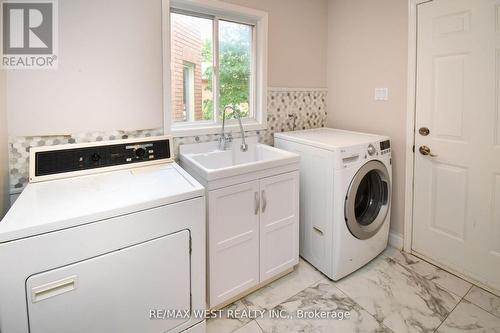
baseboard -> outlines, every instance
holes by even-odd
[[[393,232],[389,232],[389,239],[388,241],[389,245],[397,249],[402,250],[403,248],[403,236]]]

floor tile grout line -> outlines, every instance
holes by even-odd
[[[461,303],[465,300],[476,306],[482,310],[496,317],[496,315],[478,305],[473,302],[466,300],[465,298],[474,286],[478,287],[471,283],[466,292],[461,296],[440,285],[433,280],[418,272],[410,265],[405,265],[398,260],[384,253],[381,253],[383,257],[392,260],[404,269],[408,269],[419,276],[433,283],[437,286],[455,296],[459,299],[455,305],[448,313],[438,326],[433,332],[437,332],[441,328],[443,324],[458,306]],[[333,287],[341,292],[351,299],[359,308],[363,310],[378,323],[393,332],[393,329],[376,319],[375,316],[362,306],[344,290],[338,286],[336,282],[331,280],[311,264],[304,260],[305,264],[309,266],[316,272],[320,273],[321,277],[297,292],[289,296],[284,300],[268,309],[266,307],[262,307],[263,310],[269,311],[286,302],[290,299],[305,291],[307,289],[318,284],[324,279],[326,283],[330,283]],[[253,321],[255,321],[261,331],[265,333],[265,331],[262,327],[256,317],[240,327],[232,331],[233,332],[249,324]],[[243,306],[247,311],[249,309],[246,303],[242,302]],[[429,263],[429,264],[441,270],[443,269]],[[245,300],[246,296],[240,300]],[[447,270],[443,270],[444,271],[450,274]],[[465,281],[459,277],[456,278]]]
[[[465,298],[465,297],[472,288],[475,285],[471,285],[465,294],[460,299],[450,312],[447,315],[444,319],[439,325],[433,332],[437,332],[440,328],[446,321],[448,318],[452,313]],[[458,294],[457,296],[459,296]]]
[[[299,294],[305,290],[311,287],[319,282],[325,275],[315,267],[311,264],[301,257],[299,257],[303,259],[303,261],[315,271],[319,273],[321,276],[320,278],[316,280],[312,283],[308,285],[307,286],[296,293],[288,297],[285,301]],[[274,306],[270,309],[268,309],[264,308],[264,309],[269,310],[273,309],[277,306],[283,303],[284,302],[280,302],[280,303]],[[284,277],[287,275],[283,276]]]
[[[264,329],[262,328],[261,323],[260,325],[257,319],[255,319],[255,321],[259,328],[260,328],[261,332],[266,333]]]
[[[496,314],[492,312],[491,311],[486,309],[472,301],[465,298],[465,296],[464,295],[464,300],[476,306],[482,310],[486,312],[499,319],[500,319],[500,315],[498,314]]]
[[[259,324],[257,320],[258,319],[253,319],[247,323],[239,328],[238,328],[230,333],[233,333],[242,328],[246,326],[251,324],[252,321],[254,321],[258,326],[261,332],[264,333],[264,331],[260,325]]]
[[[433,332],[437,332],[440,329],[444,323],[455,309],[456,309],[461,302],[463,300],[460,300],[447,315],[443,320]]]
[[[291,295],[282,302],[281,302],[274,306],[269,309],[268,308],[257,305],[258,307],[264,310],[269,311],[275,308],[288,300],[293,297],[299,294],[305,290],[315,285],[316,284],[326,276],[323,273],[313,266],[308,262],[304,260],[305,263],[311,267],[314,271],[318,272],[321,276],[321,277],[305,287],[296,293]],[[252,293],[240,299],[240,300],[247,310],[249,310],[247,306],[243,300],[244,300],[249,296],[253,294],[253,293]],[[254,319],[261,329],[264,333],[264,331],[261,326],[257,320],[258,319]],[[284,276],[280,278],[280,279],[286,277],[288,274]],[[258,291],[262,289],[257,289],[259,290],[254,291],[254,293]],[[230,332],[233,333],[234,331]],[[279,279],[278,280],[275,281],[279,281]]]
[[[456,293],[441,285],[435,281],[429,278],[428,279],[428,275],[424,275],[415,270],[412,266],[413,265],[406,265],[402,263],[398,260],[382,252],[381,254],[387,258],[394,261],[395,262],[402,267],[410,270],[421,277],[427,280],[432,282],[439,287],[444,290],[460,298],[461,299],[465,297],[472,287],[477,285],[475,285],[445,270],[426,261],[422,259],[418,258],[420,260],[436,268],[454,276],[462,281],[463,281],[471,285],[467,290],[463,296],[460,295]],[[399,250],[397,250],[401,252],[403,251]]]
[[[473,285],[470,286],[466,293],[462,296],[456,294],[440,286],[435,282],[412,269],[413,268],[406,267],[397,260],[387,255],[382,252],[381,255],[393,261],[403,268],[407,268],[416,274],[440,287],[444,290],[456,296],[460,299],[454,307],[436,329],[434,332],[441,327],[442,323],[446,320],[449,315],[455,309],[472,287]],[[334,287],[340,291],[348,297],[362,309],[365,311],[376,321],[393,332],[395,332],[393,329],[377,319],[374,314],[373,314],[358,303],[355,299],[342,289],[338,285],[335,281],[331,281],[327,276],[326,278],[330,281]]]
[[[444,268],[430,262],[422,258],[417,256],[412,253],[409,253],[402,250],[397,250],[403,253],[408,254],[412,256],[417,258],[417,259],[435,267],[440,270],[445,272],[465,282],[484,290],[484,289],[472,282],[470,282],[464,279],[455,273],[447,270],[447,269]],[[460,295],[454,294],[456,295],[460,297]]]
[[[287,298],[282,302],[281,302],[269,309],[268,309],[264,307],[263,309],[266,309],[264,310],[269,311],[280,305],[288,300],[293,297],[296,296],[302,292],[318,283],[321,279],[321,278],[317,280],[299,291],[297,293],[293,294]],[[321,271],[320,274],[322,274]]]
[[[500,318],[500,316],[494,313],[489,310],[482,307],[481,305],[477,304],[473,301],[469,300],[465,298],[469,293],[473,287],[480,288],[478,289],[485,290],[475,284],[465,280],[458,276],[444,269],[426,261],[423,259],[417,257],[419,260],[424,262],[457,278],[471,285],[464,294],[463,296],[460,295],[439,284],[431,279],[428,278],[427,275],[423,275],[418,272],[410,265],[404,265],[398,260],[382,252],[381,254],[387,258],[394,260],[398,264],[403,267],[405,267],[411,270],[416,274],[432,282],[446,291],[460,298],[459,304],[463,299],[475,305],[481,309],[494,316],[497,318]],[[395,248],[398,252],[404,252],[400,250]],[[498,297],[494,293],[493,296]],[[406,253],[408,254],[414,256],[410,253]],[[487,292],[489,291],[484,290]]]
[[[243,300],[247,297],[246,296],[234,302],[241,302],[241,303],[248,314],[249,311],[249,308],[248,308]],[[242,326],[238,328],[231,332],[232,333],[233,333],[237,330],[243,327],[244,327],[250,323],[252,322],[250,321],[256,321],[256,318],[253,319],[246,323]],[[232,304],[234,304],[233,302]]]
[[[434,281],[419,273],[412,268],[411,265],[407,265],[407,267],[401,263],[397,260],[389,256],[382,252],[381,255],[388,259],[392,260],[400,266],[405,269],[410,269],[414,273],[425,279],[446,291],[454,295],[459,298],[458,302],[455,305],[448,313],[444,319],[433,332],[437,332],[442,325],[450,315],[462,301],[472,288],[472,287],[476,285],[472,284],[464,294],[463,296],[458,295],[455,293],[441,286]],[[362,306],[352,297],[346,292],[338,286],[336,282],[332,281],[326,277],[332,283],[335,288],[339,290],[351,299],[362,309],[365,311],[378,322],[394,332],[392,328],[379,321],[375,316]],[[442,268],[436,267],[438,266],[432,265],[440,270]],[[466,280],[459,278],[464,281]]]
[[[498,296],[478,286],[474,284],[472,284],[472,286],[467,292],[464,296],[464,299],[474,305],[487,312],[495,317],[500,319],[500,313],[495,313],[485,308],[473,301],[466,298],[465,297],[469,294],[473,287],[475,287],[478,289],[490,294],[494,297],[499,299],[500,301],[500,296]]]
[[[386,325],[375,318],[376,317],[358,303],[355,299],[350,296],[344,291],[337,286],[336,282],[328,278],[328,277],[311,265],[311,267],[318,271],[322,276],[323,277],[319,279],[310,285],[293,295],[292,295],[282,302],[268,310],[267,308],[266,311],[267,311],[271,310],[285,302],[291,298],[299,294],[309,288],[319,283],[322,279],[326,278],[328,283],[330,283],[333,287],[341,292],[348,297],[357,305],[363,310],[378,323],[382,325],[389,330],[394,333],[395,331],[391,328]],[[266,332],[262,328],[258,321],[259,320],[255,320],[263,332]]]
[[[322,278],[320,278],[311,284],[302,289],[296,293],[290,296],[283,301],[281,302],[269,309],[263,307],[261,308],[267,311],[271,311],[271,310],[282,304],[291,298],[295,296],[296,296],[302,292],[318,283]],[[259,323],[257,319],[254,319],[261,330],[261,331],[265,333],[265,331]],[[315,270],[319,272],[323,277],[324,275],[313,266],[306,262],[309,265]],[[244,304],[245,306],[246,308],[246,304]],[[248,306],[247,309],[248,311]]]
[[[473,287],[483,289],[478,286],[463,279],[456,275],[445,270],[422,259],[418,258],[420,260],[431,265],[436,268],[454,276],[457,278],[470,284],[466,292],[462,296],[442,286],[436,282],[431,279],[429,279],[427,275],[424,275],[418,272],[410,265],[405,265],[398,260],[382,252],[381,255],[395,262],[400,266],[406,269],[410,269],[414,273],[431,282],[442,289],[459,298],[458,302],[455,305],[448,313],[444,319],[439,325],[433,332],[437,332],[439,329],[461,302],[465,301],[469,302],[484,311],[492,315],[497,318],[500,318],[499,316],[473,302],[468,300],[465,298],[469,293]],[[341,287],[336,286],[337,288],[352,299],[355,303],[359,305],[350,295],[340,288]],[[362,307],[366,311],[372,316],[372,314]]]
[[[445,318],[433,332],[436,332],[446,320],[453,310],[455,309],[472,287],[473,285],[470,286],[466,293],[462,296],[456,294],[442,287],[435,282],[411,268],[411,265],[406,266],[401,263],[397,260],[383,253],[381,253],[384,257],[389,259],[393,261],[398,265],[405,269],[408,269],[419,276],[433,283],[437,286],[441,288],[445,291],[454,295],[459,298],[459,300]],[[350,298],[363,309],[369,314],[378,322],[382,324],[387,327],[393,331],[393,329],[384,324],[375,318],[374,315],[364,308],[353,298],[350,295],[335,284],[335,287],[338,289]]]
[[[481,310],[484,311],[489,314],[498,319],[500,319],[500,316],[493,313],[488,310],[485,309],[479,305],[469,300],[464,298],[464,301],[469,303],[475,306]]]
[[[452,291],[433,280],[428,278],[427,276],[420,273],[413,269],[410,265],[406,266],[402,264],[396,260],[392,258],[389,259],[393,260],[399,265],[405,269],[409,269],[410,270],[414,273],[430,282],[434,283],[436,286],[445,291],[461,299],[464,297],[473,285],[472,284],[463,296],[462,296]]]
[[[390,330],[390,331],[394,333],[395,332],[392,328],[385,324],[381,321],[376,318],[374,314],[373,314],[361,305],[351,296],[337,285],[334,281],[331,281],[334,287],[340,291],[348,297],[363,310],[377,322],[381,325]]]
[[[242,302],[241,303],[247,312],[249,310],[246,306],[242,300],[244,298],[237,300],[223,308],[224,309],[225,309],[238,302]],[[233,333],[239,329],[245,326],[255,319],[251,319],[251,320],[245,323],[241,326],[234,329],[229,332],[229,333]],[[240,322],[241,322],[240,320],[232,318],[219,318],[219,320],[236,320]]]

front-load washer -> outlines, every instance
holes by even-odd
[[[205,297],[205,200],[203,187],[173,161],[171,137],[161,137],[36,148],[30,150],[30,182],[0,224],[0,332],[5,333],[49,333],[170,332],[205,332],[204,316],[199,314],[206,308]]]
[[[390,221],[392,166],[390,141],[389,137],[327,128],[315,129],[275,134],[275,146],[301,155],[300,178],[300,255],[334,281],[351,273],[364,265],[381,253],[387,246]]]

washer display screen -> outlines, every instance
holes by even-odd
[[[390,140],[388,140],[380,142],[380,150],[385,150],[390,148]]]

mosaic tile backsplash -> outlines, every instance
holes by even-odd
[[[274,145],[274,133],[321,127],[325,127],[327,118],[326,103],[326,90],[318,90],[270,89],[268,91],[268,98],[267,130],[246,132],[248,136],[258,135],[260,143]],[[30,147],[89,142],[156,136],[163,134],[163,129],[145,129],[147,130],[124,131],[119,130],[107,132],[89,132],[58,136],[43,136],[13,137],[9,138],[10,186],[11,195],[21,192],[28,181],[28,168]],[[174,149],[177,154],[179,145],[191,143],[213,141],[218,139],[219,134],[184,137],[174,138]],[[240,137],[239,132],[233,132],[234,137]]]

